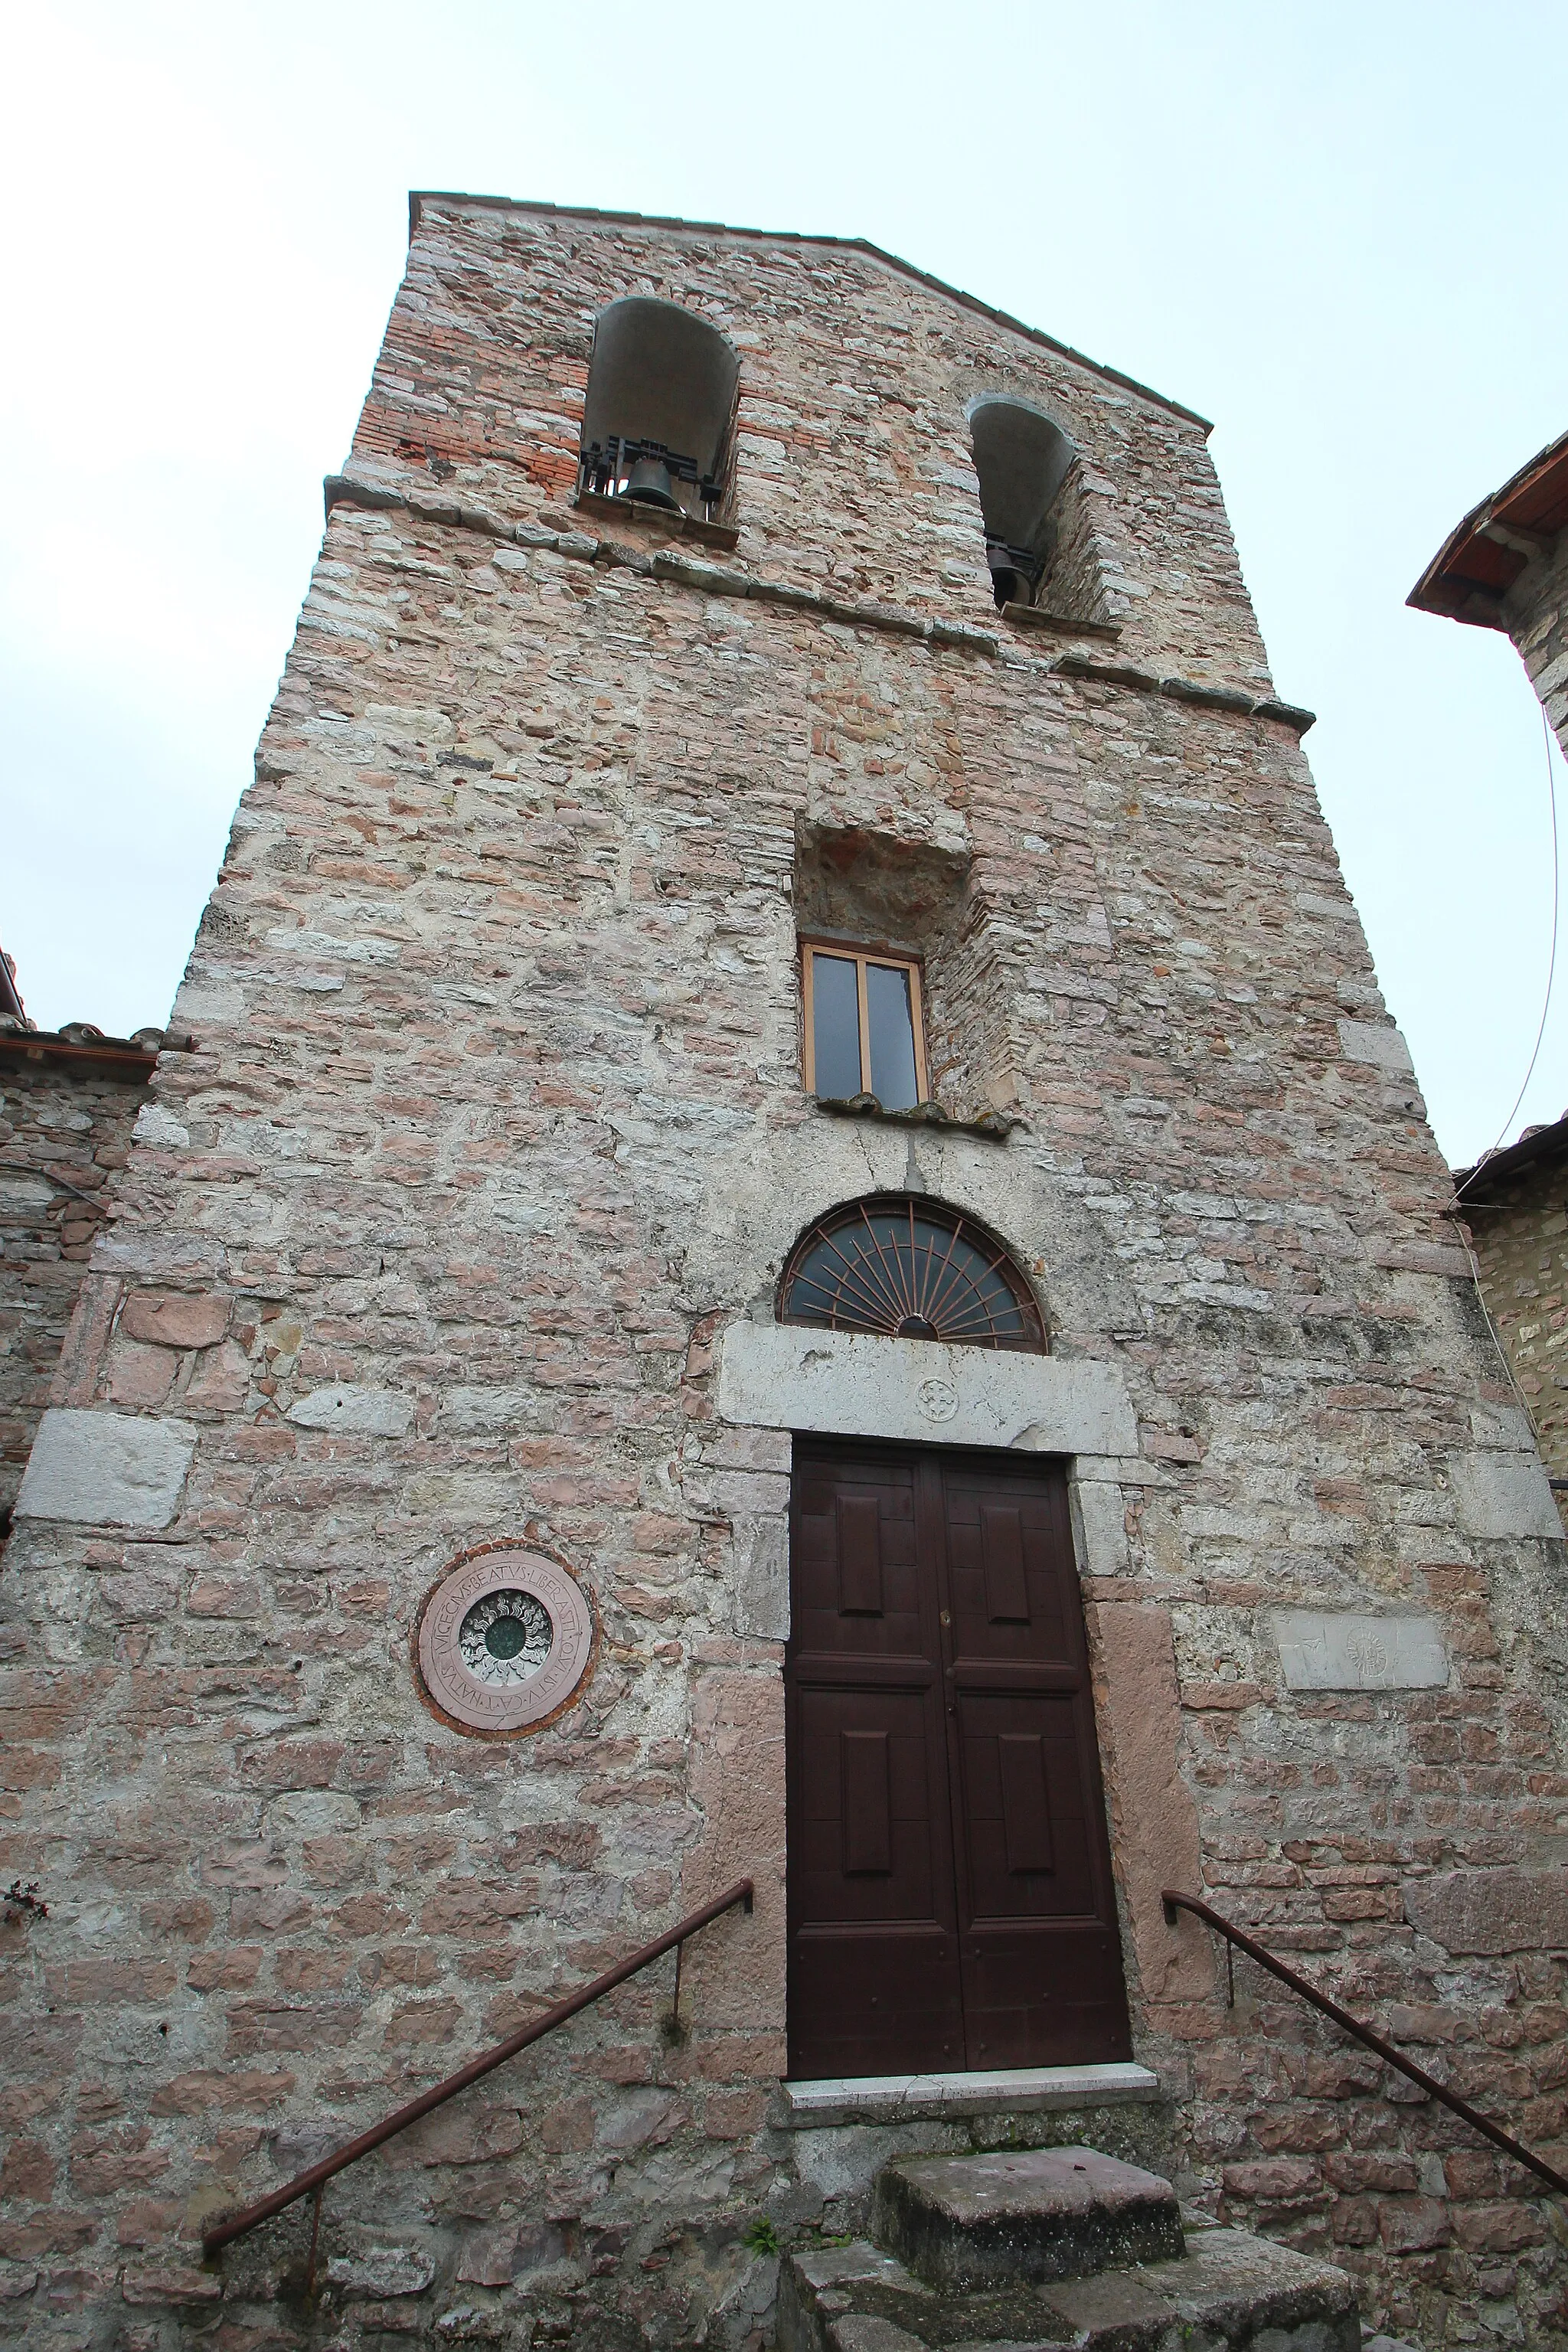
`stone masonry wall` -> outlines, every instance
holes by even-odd
[[[1549,555],[1530,564],[1505,602],[1504,610],[1510,635],[1564,753],[1568,757],[1568,532],[1560,534]]]
[[[0,2328],[30,2346],[743,2343],[767,2324],[771,2267],[745,2233],[836,2223],[831,2148],[775,2126],[784,2049],[783,1705],[788,1433],[721,1410],[726,1335],[770,1323],[779,1266],[810,1218],[868,1190],[925,1188],[990,1222],[1034,1274],[1057,1358],[1118,1386],[1130,1434],[1079,1477],[1076,1500],[1137,2053],[1161,2071],[1183,2193],[1356,2269],[1368,2311],[1426,2342],[1567,2341],[1554,2224],[1527,2179],[1242,1968],[1232,2010],[1202,1930],[1163,1924],[1161,1885],[1189,1882],[1561,2159],[1564,2134],[1563,1538],[1446,1219],[1452,1195],[1247,606],[1199,425],[864,252],[426,198],[361,431],[176,1014],[191,1050],[165,1054],[75,1324],[73,1404],[47,1423],[5,1565],[5,1875],[37,1881],[49,1910],[5,1924]],[[963,876],[953,990],[973,987],[985,1066],[964,1081],[1019,1120],[1005,1139],[828,1117],[801,1092],[795,877],[835,829]],[[639,289],[688,300],[742,350],[737,549],[722,566],[635,520],[591,523],[566,506],[593,315]],[[419,1601],[457,1552],[506,1535],[544,1546],[593,1591],[605,1639],[583,1703],[515,1745],[466,1738],[419,1704],[407,1652]],[[1061,409],[1131,588],[1114,659],[996,625],[961,418],[976,389],[1012,387]],[[667,1964],[331,2186],[321,2227],[322,2300],[303,2295],[308,2208],[203,2263],[203,2219],[268,2189],[744,1872],[758,1898],[692,1945],[675,2029]],[[1304,1687],[1276,1610],[1324,1622],[1418,1616],[1437,1680],[1356,1687]]]
[[[95,1067],[37,1044],[30,1054],[18,1044],[0,1043],[0,1541],[4,1535],[40,1416],[49,1400],[63,1344],[114,1172],[123,1167],[150,1066],[129,1076]]]

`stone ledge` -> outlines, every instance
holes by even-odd
[[[1090,637],[1113,642],[1121,636],[1121,625],[1115,623],[1071,617],[1038,607],[1010,602],[1001,607],[1003,619],[1013,626],[1058,635]]]
[[[794,2130],[910,2121],[940,2121],[984,2115],[1034,2113],[1157,2103],[1166,2096],[1156,2074],[1133,2062],[1031,2069],[785,2082],[779,2086],[784,2127]]]
[[[1300,737],[1316,723],[1316,713],[1269,697],[1257,698],[1238,689],[1212,687],[1176,676],[1160,677],[1124,665],[1095,660],[1089,656],[1068,653],[1060,656],[1050,665],[1053,674],[1090,683],[1121,688],[1212,710],[1274,720],[1289,728]]]
[[[813,1097],[817,1110],[837,1118],[865,1118],[904,1127],[928,1127],[949,1134],[976,1137],[1004,1143],[1014,1129],[1026,1126],[1022,1117],[990,1109],[971,1119],[949,1114],[934,1102],[926,1101],[906,1109],[889,1109],[873,1095],[865,1093],[848,1097]]]
[[[447,499],[361,481],[349,475],[329,475],[322,485],[326,514],[341,504],[378,511],[403,509],[422,520],[528,547],[552,550],[574,559],[621,567],[701,593],[778,604],[831,624],[871,628],[994,658],[1004,658],[1003,641],[991,632],[876,603],[854,603],[659,551],[648,555],[585,532],[553,530],[525,523],[510,524],[490,511]],[[1278,721],[1300,736],[1315,723],[1315,713],[1278,700],[1174,677],[1164,677],[1065,652],[1041,663],[1040,674],[1122,688],[1219,712]],[[1077,634],[1100,634],[1096,627],[1044,617],[1037,626],[1059,626]],[[721,532],[723,527],[702,526],[703,535]],[[1006,658],[1021,658],[1009,647]]]
[[[580,491],[571,503],[575,509],[607,521],[649,530],[661,529],[671,536],[690,538],[703,543],[732,551],[740,541],[740,528],[664,509],[639,508],[637,501]]]

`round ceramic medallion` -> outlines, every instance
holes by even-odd
[[[491,1735],[518,1733],[540,1727],[574,1698],[594,1659],[595,1628],[590,1601],[574,1579],[554,1562],[527,1550],[495,1548],[458,1561],[427,1596],[416,1627],[416,1648],[420,1677],[438,1710],[460,1727]]]

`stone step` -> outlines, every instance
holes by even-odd
[[[874,2180],[885,2163],[919,2157],[962,2156],[1080,2143],[1164,2176],[1173,2168],[1175,2108],[1155,2074],[1140,2065],[1105,2065],[784,2084],[770,2108],[769,2122],[791,2135],[795,2168],[802,2189],[820,2194],[822,2231],[842,2237],[870,2236]]]
[[[863,2241],[791,2254],[782,2266],[778,2306],[778,2352],[1034,2352],[1034,2347],[1072,2346],[1076,2352],[1169,2352],[1176,2345],[1202,2346],[1205,2352],[1362,2352],[1356,2292],[1351,2278],[1327,2264],[1235,2229],[1193,2229],[1186,2252],[1174,2258],[1035,2285],[1019,2284],[965,2294],[931,2287],[891,2255]]]
[[[913,2122],[957,2122],[973,2118],[1004,2118],[1013,2131],[1026,2116],[1068,2113],[1076,2119],[1091,2116],[1103,2119],[1109,2112],[1169,2105],[1156,2073],[1131,2061],[1097,2063],[1034,2068],[787,2081],[781,2084],[777,2122],[793,2130],[864,2126],[902,2126]]]
[[[1032,2150],[896,2160],[883,2167],[875,2183],[871,2233],[875,2242],[932,2288],[962,2294],[1085,2275],[1110,2267],[1180,2258],[1184,2243],[1176,2196],[1169,2180],[1089,2147],[1068,2146]]]

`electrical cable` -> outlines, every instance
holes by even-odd
[[[1541,711],[1546,757],[1552,836],[1552,904],[1549,966],[1543,1006],[1533,1048],[1522,1083],[1493,1145],[1479,1158],[1461,1184],[1456,1187],[1456,1199],[1461,1198],[1507,1135],[1533,1076],[1542,1043],[1552,996],[1559,931],[1560,877],[1558,845],[1558,818],[1551,729],[1543,703]]]

